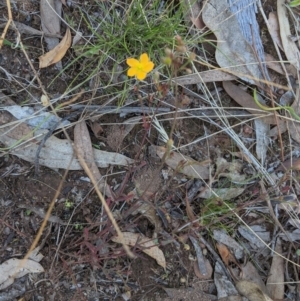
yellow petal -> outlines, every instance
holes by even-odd
[[[137,70],[136,75],[137,79],[140,80],[144,80],[146,78],[147,74],[147,73],[140,70]]]
[[[132,77],[136,75],[136,68],[129,68],[127,72],[127,75],[130,77]]]
[[[127,65],[131,66],[129,67],[134,67],[138,65],[139,63],[139,61],[133,58],[128,58],[126,61]]]
[[[148,53],[143,53],[140,57],[140,61],[142,64],[147,63],[149,62],[149,58],[147,54]]]
[[[153,70],[154,66],[154,63],[150,61],[148,62],[147,63],[143,65],[143,71],[147,73]]]

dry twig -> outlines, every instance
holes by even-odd
[[[11,9],[10,0],[6,0],[8,11],[8,19],[5,27],[2,33],[0,40],[0,49],[2,48],[5,37],[8,29],[12,21],[13,21],[12,16]]]

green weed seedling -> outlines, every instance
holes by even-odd
[[[75,223],[74,228],[74,229],[78,231],[82,231],[83,229],[83,225],[79,223]]]
[[[65,201],[65,209],[70,210],[72,207],[73,209],[74,204],[71,200],[70,202],[68,199]]]

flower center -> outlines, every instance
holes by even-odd
[[[136,68],[140,71],[144,70],[143,69],[143,64],[142,63],[138,63],[138,64]]]

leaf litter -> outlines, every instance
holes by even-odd
[[[133,212],[130,217],[134,216],[137,220],[142,216],[147,218],[150,223],[155,229],[153,238],[149,238],[145,234],[128,232],[122,232],[126,237],[126,242],[136,250],[140,249],[146,254],[155,259],[160,266],[167,270],[167,263],[170,259],[165,252],[165,247],[159,245],[155,235],[168,223],[161,223],[158,217],[160,211],[165,212],[165,216],[172,220],[168,225],[178,229],[182,226],[184,217],[187,221],[186,226],[191,234],[192,254],[197,256],[197,262],[192,264],[197,277],[211,277],[212,270],[218,297],[239,297],[238,292],[251,300],[271,300],[266,294],[265,289],[261,283],[255,284],[255,279],[261,280],[261,275],[257,273],[257,266],[262,262],[256,255],[256,251],[263,257],[263,261],[270,261],[270,252],[266,253],[261,251],[270,241],[270,232],[265,230],[262,226],[252,222],[250,229],[247,234],[236,222],[226,218],[223,224],[224,228],[229,227],[232,237],[225,232],[219,233],[214,231],[214,239],[227,246],[218,251],[228,267],[231,263],[232,280],[219,264],[208,260],[212,253],[208,257],[203,243],[193,241],[193,231],[197,232],[199,228],[204,232],[204,227],[200,223],[199,213],[203,206],[201,198],[207,199],[217,194],[223,200],[240,200],[248,198],[248,190],[257,197],[257,190],[248,182],[243,163],[252,164],[251,157],[239,150],[235,151],[229,150],[218,152],[214,149],[221,146],[209,145],[211,153],[198,159],[195,152],[171,150],[170,156],[165,156],[167,149],[155,141],[153,148],[160,159],[166,159],[159,164],[166,164],[170,174],[182,177],[177,183],[178,187],[166,190],[137,193],[135,197],[141,209]],[[234,17],[236,13],[230,8],[223,6],[225,2],[207,1],[203,9],[203,20],[210,29],[215,32],[218,43],[216,55],[219,70],[204,71],[179,76],[172,80],[181,85],[198,84],[198,87],[205,82],[223,82],[222,97],[227,94],[242,107],[249,110],[254,118],[258,118],[266,129],[262,132],[258,132],[259,125],[255,125],[256,137],[251,137],[255,143],[262,144],[262,137],[270,138],[269,127],[277,124],[273,115],[279,117],[279,126],[283,124],[282,111],[268,112],[260,109],[254,102],[251,92],[247,92],[233,82],[229,82],[239,78],[248,83],[257,84],[264,78],[257,62],[258,60],[249,42],[237,29],[241,26],[239,19]],[[36,146],[41,140],[45,133],[34,129],[36,125],[28,125],[29,115],[34,114],[38,117],[45,118],[41,110],[39,114],[29,110],[30,107],[19,106],[14,118],[2,111],[1,142],[11,149],[11,153],[30,162],[35,162]],[[89,130],[82,120],[76,125],[75,136],[75,143],[82,156],[98,180],[102,183],[102,175],[97,167],[107,167],[112,164],[128,166],[135,161],[124,155],[111,153],[116,159],[106,157],[107,153],[92,148]],[[41,152],[40,163],[51,168],[67,168],[67,162],[72,161],[70,169],[83,169],[75,158],[71,141],[51,136],[43,147],[51,151],[47,153]],[[58,62],[63,58],[71,43],[67,28],[65,40],[60,46],[54,46],[54,51],[46,54],[45,67]],[[56,1],[41,1],[41,10],[44,10],[42,20],[47,27],[51,22],[46,20],[45,14],[53,14],[51,18],[60,24],[61,8],[55,9]],[[188,182],[195,179],[202,181],[192,198],[185,198],[187,188],[184,181]],[[264,145],[262,151],[257,150],[257,156],[266,166],[270,163],[268,155],[268,151],[273,145]],[[273,282],[272,275],[278,272],[283,277],[282,267],[283,263],[273,256],[272,271],[268,281]],[[124,200],[123,206],[130,206],[130,195],[125,193],[121,183],[120,193],[117,200],[113,200],[114,206]],[[190,16],[194,27],[203,30],[201,23],[201,8]],[[134,126],[130,125],[122,134],[115,149],[119,151],[126,135],[130,134]],[[270,297],[282,300],[284,288],[282,277],[282,285],[278,288],[278,292],[269,292]],[[299,233],[291,227],[297,227],[297,219],[290,219],[290,233],[295,232],[294,240],[299,239]],[[243,252],[250,253],[253,262],[241,265]],[[232,156],[239,153],[241,161],[229,161],[225,154],[231,151]],[[57,37],[61,35],[60,26],[50,30],[49,36]],[[251,220],[250,216],[255,216],[250,206],[242,217],[247,221]],[[253,231],[259,236],[263,231],[268,237],[263,242],[254,238]],[[102,133],[94,125],[92,129],[96,137],[100,140]],[[273,38],[279,41],[278,28],[274,28]],[[170,184],[171,179],[167,177],[161,180],[164,185]],[[187,104],[204,104],[191,98]],[[128,174],[135,174],[135,166],[128,168]],[[295,127],[297,132],[297,123],[290,121],[289,128]],[[176,289],[165,290],[171,295],[176,295]],[[291,131],[291,137],[297,141],[298,134]],[[279,241],[275,249],[278,253],[282,253]],[[177,239],[173,231],[170,235],[170,241]],[[273,64],[280,74],[284,74],[277,64]],[[21,111],[27,111],[28,116],[20,117]],[[222,12],[227,12],[226,18],[220,19]],[[295,64],[294,58],[287,55],[289,61]],[[296,112],[297,104],[297,98],[292,105]],[[234,277],[245,275],[235,283]],[[42,8],[48,2],[53,8]],[[18,149],[17,145],[21,138],[23,145]],[[221,187],[226,180],[230,187]],[[212,8],[217,9],[217,14],[212,15]],[[285,10],[285,21],[288,25],[287,13]],[[283,240],[288,241],[282,234],[278,234]],[[182,249],[179,258],[184,258]],[[281,37],[283,45],[287,40]],[[123,228],[132,226],[131,222]],[[67,147],[61,148],[60,142]],[[241,274],[237,272],[243,266]],[[141,117],[134,117],[137,122]],[[288,168],[292,163],[285,163]],[[106,215],[101,215],[102,222]],[[120,242],[116,236],[113,240]],[[114,179],[117,188],[119,183]],[[237,250],[231,250],[232,245]],[[120,216],[120,223],[124,222]],[[264,59],[259,59],[265,64]],[[202,159],[206,156],[209,160]],[[125,297],[130,298],[130,293]],[[286,34],[280,31],[280,35]],[[240,47],[234,48],[235,44]],[[15,121],[15,125],[10,124]],[[197,146],[202,146],[200,142]],[[55,165],[52,161],[57,161]],[[268,224],[264,221],[263,225]]]

